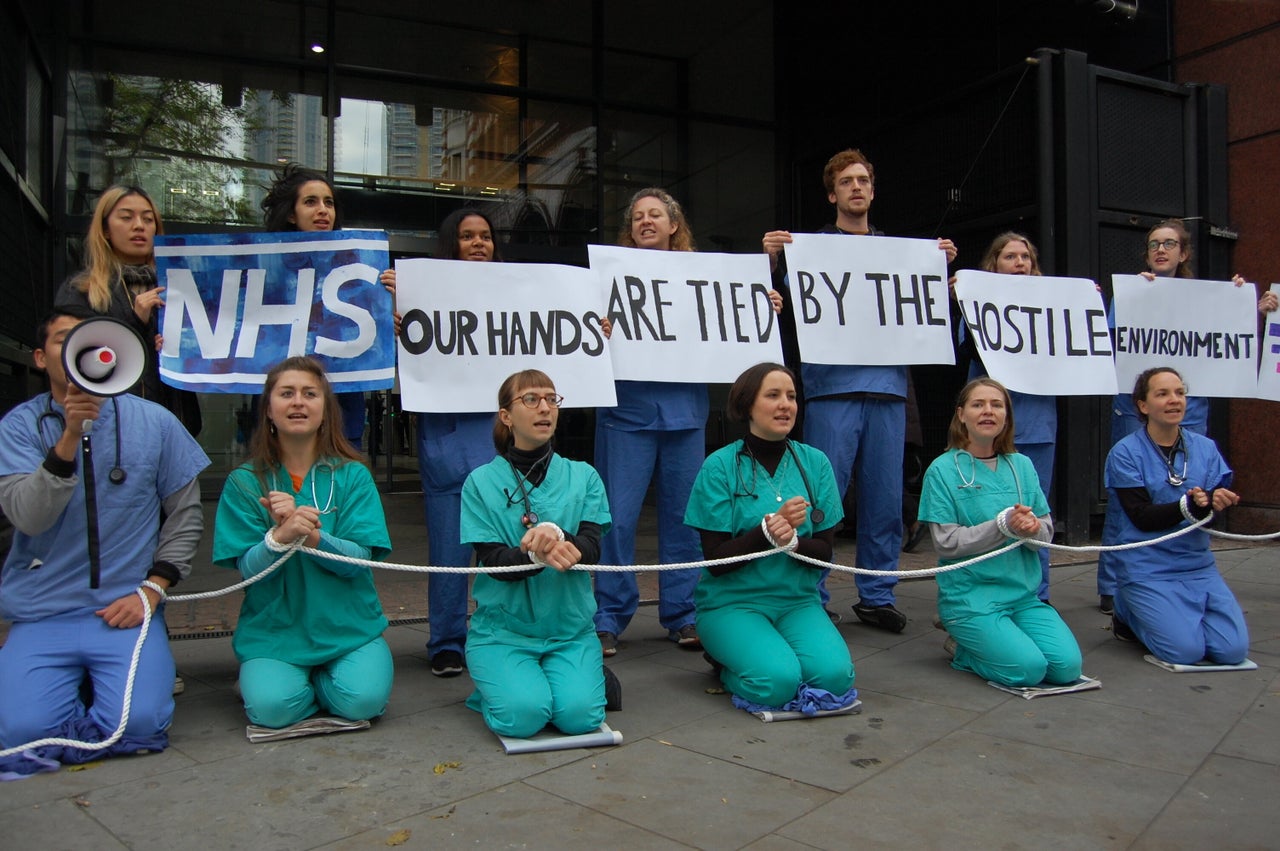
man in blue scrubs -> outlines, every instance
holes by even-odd
[[[896,571],[902,543],[902,473],[906,426],[907,366],[826,365],[801,362],[800,370],[805,401],[804,441],[826,453],[831,462],[842,499],[852,479],[857,491],[857,567],[885,571]],[[869,223],[869,209],[874,196],[874,167],[860,151],[851,148],[834,155],[824,167],[823,178],[829,202],[836,207],[836,222],[819,233],[873,235],[883,234]],[[902,632],[907,618],[895,607],[896,578],[855,575],[860,598],[852,608],[861,622],[893,632]],[[763,246],[784,289],[787,285],[783,247],[792,241],[789,231],[770,231],[763,236]],[[949,238],[937,240],[949,263],[956,257],[956,248]],[[824,605],[830,600],[824,577],[819,587]]]

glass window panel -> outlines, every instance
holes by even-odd
[[[774,142],[772,132],[708,123],[695,123],[690,126],[689,173],[685,203],[700,251],[736,252],[759,251],[761,237],[765,232],[783,226],[777,222],[774,198]]]
[[[610,102],[654,105],[673,109],[679,102],[679,80],[677,60],[651,55],[604,50],[604,97]]]
[[[682,174],[675,119],[607,110],[603,115],[602,152],[601,160],[604,185],[604,231],[602,242],[613,245],[617,240],[627,203],[634,191],[651,186],[664,187],[683,203],[682,187],[678,182]]]
[[[590,45],[569,44],[558,42],[532,41],[527,47],[527,86],[537,92],[588,97],[594,94],[594,82],[592,52]]]

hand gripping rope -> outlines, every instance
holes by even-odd
[[[751,554],[718,559],[655,565],[577,565],[570,569],[594,572],[639,572],[672,570],[740,563],[783,553],[800,562],[841,572],[904,578],[924,578],[972,566],[1023,546],[1079,553],[1095,553],[1131,550],[1163,543],[1202,528],[1214,518],[1213,512],[1198,521],[1192,517],[1184,503],[1183,514],[1192,523],[1155,539],[1117,545],[1080,547],[1042,542],[1030,539],[1016,539],[997,549],[966,560],[925,569],[884,571],[837,564],[801,555],[782,546]],[[303,537],[288,545],[277,544],[268,530],[266,537],[269,549],[282,555],[268,567],[250,578],[219,590],[167,597],[169,602],[190,602],[222,596],[247,587],[266,578],[297,552],[349,564],[407,572],[473,574],[514,572],[528,570],[528,565],[485,567],[424,566],[360,559],[302,546]],[[111,746],[121,737],[128,721],[138,658],[149,629],[152,613],[148,602],[140,587],[137,591],[144,601],[144,617],[133,652],[126,684],[121,720],[112,735],[102,742],[89,743],[59,738],[47,738],[0,750],[0,757],[10,756],[32,748],[53,745],[88,750],[100,750]],[[1204,528],[1208,534],[1228,540],[1258,542],[1280,538],[1280,532],[1254,535],[1228,533]]]

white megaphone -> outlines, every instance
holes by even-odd
[[[82,391],[98,397],[112,397],[128,392],[142,377],[147,364],[146,351],[139,335],[125,323],[111,317],[97,316],[82,321],[71,330],[63,341],[62,360],[66,378]]]

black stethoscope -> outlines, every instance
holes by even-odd
[[[756,492],[757,480],[757,468],[759,464],[745,440],[735,456],[735,470],[736,488],[733,494],[735,498],[744,497],[759,498]],[[809,478],[795,451],[791,441],[787,437],[784,441],[785,449],[792,459],[805,487],[807,500],[811,508],[810,519],[815,526],[819,525],[825,520],[825,512],[815,504],[814,495]],[[752,475],[750,489],[746,489],[738,460],[744,456],[750,458]],[[777,501],[782,501],[780,492]]]
[[[1167,454],[1154,440],[1144,426],[1143,431],[1150,444],[1165,464],[1167,472],[1166,481],[1170,486],[1179,487],[1184,485],[1187,479],[1188,467],[1188,457],[1181,429],[1179,427],[1177,440]],[[1183,454],[1181,474],[1175,473],[1174,462],[1179,451]]]
[[[521,474],[512,461],[504,456],[508,463],[515,478],[519,494],[513,494],[504,487],[503,492],[507,499],[507,507],[515,505],[518,500],[522,502],[524,511],[520,519],[521,524],[529,530],[540,523],[539,515],[532,508],[528,489],[525,485],[540,465],[548,464],[555,449],[548,442],[546,453],[530,467],[528,474]]]
[[[119,485],[125,482],[127,478],[127,472],[121,467],[121,437],[120,418],[117,399],[113,395],[110,399],[114,411],[115,439],[115,462],[109,472],[108,479],[113,485]],[[38,416],[37,423],[37,430],[43,453],[47,456],[51,448],[45,436],[44,427],[47,420],[51,419],[57,423],[59,434],[65,429],[65,420],[64,415],[53,409],[52,394],[47,399],[45,411]]]

